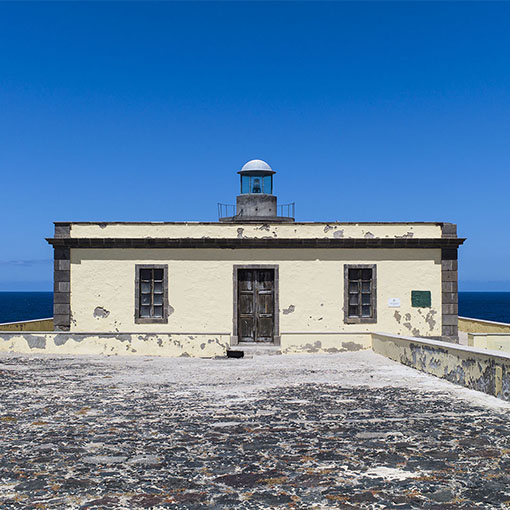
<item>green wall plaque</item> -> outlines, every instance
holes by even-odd
[[[412,307],[431,307],[431,291],[426,291],[412,290],[411,295]]]

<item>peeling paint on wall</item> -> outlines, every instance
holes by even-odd
[[[138,223],[134,224],[124,223],[72,223],[71,237],[96,238],[100,237],[113,238],[125,237],[129,238],[146,237],[149,228],[153,238],[199,238],[206,236],[213,238],[232,238],[236,236],[237,225],[224,223]],[[304,238],[317,238],[323,236],[325,226],[344,230],[346,238],[357,238],[362,237],[364,231],[369,230],[376,238],[394,238],[408,236],[412,233],[418,238],[437,238],[442,236],[442,226],[438,223],[422,223],[418,224],[408,223],[332,223],[269,224],[278,234],[278,238],[293,238],[297,236]],[[257,230],[258,225],[245,225],[245,233],[250,237],[256,237],[261,230]]]
[[[105,318],[109,316],[111,312],[102,307],[99,306],[94,309],[93,316],[96,318]]]
[[[475,390],[490,394],[502,399],[510,401],[510,356],[505,354],[500,355],[471,348],[429,340],[377,334],[372,334],[372,347],[375,352],[413,368]]]
[[[344,264],[377,263],[377,323],[369,326],[369,330],[400,334],[410,331],[394,320],[395,309],[386,306],[388,299],[397,295],[402,297],[402,306],[398,310],[401,315],[411,312],[410,323],[424,334],[441,335],[440,317],[435,315],[436,324],[433,332],[406,297],[410,290],[410,283],[417,274],[427,287],[431,289],[433,302],[441,302],[441,277],[440,250],[428,249],[350,249],[328,250],[242,249],[236,250],[210,249],[73,249],[71,253],[72,291],[71,304],[73,321],[71,327],[71,332],[167,332],[171,323],[171,330],[176,332],[199,331],[231,331],[233,318],[232,265],[250,265],[279,264],[280,309],[291,304],[296,308],[294,313],[286,314],[280,313],[280,331],[310,331],[309,323],[317,331],[355,332],[367,329],[354,324],[344,324],[342,311],[344,304]],[[135,291],[133,284],[136,264],[153,264],[169,264],[169,298],[173,311],[167,324],[137,324],[134,317]],[[111,314],[104,318],[94,317],[94,308],[99,305]],[[321,236],[339,233],[335,230],[323,234],[324,223],[320,230]],[[251,226],[243,225],[244,235]],[[197,308],[203,311],[197,315]],[[257,235],[269,234],[265,231]]]
[[[281,350],[283,354],[302,353],[334,353],[350,351],[355,351],[363,349],[370,349],[371,345],[371,337],[370,333],[345,334],[335,334],[335,333],[323,335],[317,334],[301,334],[283,333],[281,336]]]
[[[364,346],[361,344],[353,342],[342,342],[342,346],[344,350],[349,351],[358,351],[364,349]]]
[[[434,315],[437,314],[437,311],[433,309],[431,309],[425,318],[425,323],[426,321],[430,328],[430,331],[433,331],[436,324],[436,322],[434,319]]]
[[[118,355],[135,354],[162,356],[184,356],[205,357],[224,356],[230,344],[230,335],[209,335],[205,334],[189,336],[172,334],[131,334],[127,333],[117,334],[59,333],[39,333],[35,334],[19,333],[2,333],[0,335],[0,351],[26,353],[34,351],[51,354],[99,354]]]
[[[44,335],[41,336],[37,335],[27,334],[23,335],[30,349],[45,349],[46,347],[46,339]]]
[[[285,315],[287,315],[294,312],[295,310],[295,306],[291,304],[288,308],[282,310],[282,313]]]

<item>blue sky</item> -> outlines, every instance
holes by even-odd
[[[0,3],[0,145],[1,201],[0,290],[52,290],[52,250],[43,239],[52,236],[53,221],[136,220],[216,220],[216,202],[234,203],[238,188],[237,170],[250,158],[266,159],[277,172],[274,187],[281,203],[295,201],[298,221],[447,221],[459,223],[459,235],[469,238],[460,251],[460,290],[510,290],[509,190],[510,150],[510,3],[415,2],[305,3],[282,2],[130,3],[5,3]]]

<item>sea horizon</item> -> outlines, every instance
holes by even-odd
[[[53,291],[0,291],[0,323],[4,323],[49,318],[53,317]],[[505,323],[510,323],[510,291],[460,291],[459,296],[459,316]]]

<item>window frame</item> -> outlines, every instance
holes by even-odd
[[[168,311],[169,307],[168,296],[168,264],[135,264],[135,305],[134,318],[136,324],[164,324],[168,323]],[[163,317],[140,317],[141,306],[140,301],[140,275],[142,269],[163,269]]]
[[[344,323],[349,324],[377,323],[377,264],[344,264]],[[372,312],[372,317],[353,317],[349,316],[349,269],[372,269],[371,303],[370,301]]]

